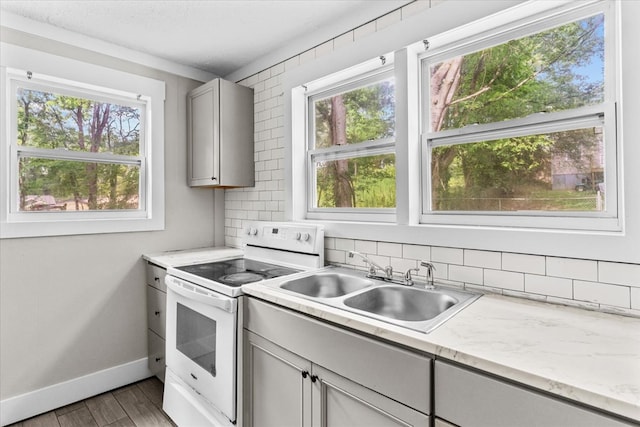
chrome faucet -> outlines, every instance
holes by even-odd
[[[348,251],[349,258],[353,258],[354,255],[358,255],[368,266],[368,277],[376,278],[391,279],[393,278],[393,269],[391,266],[383,267],[368,258],[364,255],[358,252],[354,251]],[[377,274],[377,270],[384,272],[385,276],[380,276]]]
[[[433,289],[434,287],[434,282],[433,273],[436,269],[434,265],[432,263],[423,261],[420,264],[420,266],[428,268],[427,269],[426,277],[427,281],[426,288],[429,289]]]
[[[403,284],[407,286],[413,286],[414,283],[413,280],[411,272],[413,271],[417,273],[421,270],[418,268],[409,268],[405,273],[404,278],[404,282]]]

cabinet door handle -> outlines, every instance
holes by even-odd
[[[161,361],[163,358],[161,357],[156,357],[155,360],[157,362]]]
[[[318,376],[316,375],[311,375],[311,377],[310,377],[312,382],[314,383],[318,380]]]
[[[309,374],[308,371],[304,370],[306,371],[302,371],[302,377],[306,379]]]
[[[158,277],[154,277],[154,281],[157,282],[159,282],[160,278]]]
[[[217,179],[215,176],[210,178],[212,179],[210,180],[216,181]]]
[[[155,311],[154,315],[155,314],[157,317],[160,313],[160,311]]]

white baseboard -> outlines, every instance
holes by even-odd
[[[79,401],[152,376],[152,372],[148,368],[148,358],[143,358],[138,360],[110,368],[36,390],[0,401],[0,425],[4,426]]]

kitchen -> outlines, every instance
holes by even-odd
[[[98,393],[145,378],[147,362],[145,272],[141,254],[220,245],[240,247],[247,220],[284,221],[298,215],[288,199],[296,183],[291,177],[296,171],[287,148],[290,136],[284,129],[291,113],[286,102],[285,84],[295,88],[305,64],[320,77],[380,55],[421,39],[415,21],[434,19],[442,26],[457,26],[513,6],[520,2],[487,2],[481,6],[467,5],[468,14],[450,13],[461,6],[456,2],[434,4],[431,12],[425,5],[429,2],[415,2],[388,14],[380,14],[324,36],[323,43],[299,48],[290,58],[260,65],[252,71],[227,75],[228,79],[255,90],[255,187],[211,191],[186,187],[186,94],[211,78],[205,74],[182,76],[176,71],[163,71],[160,66],[134,64],[133,58],[119,59],[93,52],[88,45],[72,46],[72,40],[44,33],[26,34],[26,28],[6,23],[3,12],[2,41],[166,82],[164,125],[164,163],[165,225],[163,231],[122,233],[80,234],[74,236],[2,239],[0,243],[2,300],[0,355],[3,410],[12,397],[48,392],[83,399],[82,388]],[[584,290],[584,296],[575,300],[540,290],[532,293],[539,299],[637,316],[639,306],[638,218],[640,201],[633,185],[620,186],[624,196],[625,236],[611,238],[599,233],[571,236],[569,244],[552,240],[548,233],[526,234],[515,239],[497,231],[491,241],[466,243],[464,233],[421,235],[404,226],[378,226],[373,233],[370,224],[350,224],[348,230],[326,227],[325,256],[328,262],[363,266],[347,258],[350,249],[373,255],[380,264],[395,264],[397,271],[404,270],[408,260],[429,260],[436,264],[435,277],[486,286],[482,278],[498,277],[486,287],[520,296],[526,288],[512,289],[500,286],[500,278],[558,277],[560,284]],[[622,112],[626,142],[640,134],[637,121],[638,100],[626,95]],[[631,19],[639,13],[633,2],[622,2],[622,41],[639,39]],[[638,93],[637,83],[630,78],[637,62],[635,55],[622,56],[623,95]],[[633,159],[638,159],[638,147],[628,143],[624,145],[623,167],[625,182],[637,182]],[[634,48],[622,44],[622,54]]]

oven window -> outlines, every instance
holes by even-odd
[[[209,318],[179,303],[178,302],[177,309],[176,348],[187,357],[207,371],[213,376],[216,377],[216,336],[217,326],[216,321]]]

